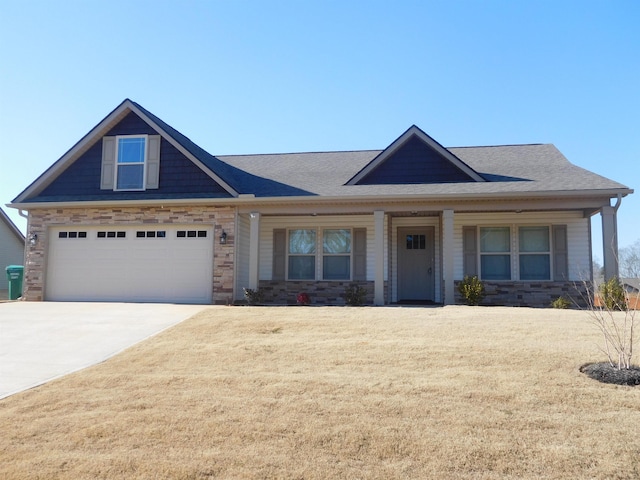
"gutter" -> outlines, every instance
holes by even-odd
[[[516,192],[479,194],[475,193],[455,194],[438,194],[360,195],[322,196],[318,195],[279,197],[259,197],[243,194],[236,197],[227,198],[165,199],[141,200],[111,200],[89,201],[14,203],[6,204],[7,207],[23,210],[43,208],[84,208],[114,206],[145,206],[202,205],[227,206],[266,204],[297,204],[342,203],[346,202],[355,203],[375,203],[418,201],[425,202],[459,200],[473,200],[477,201],[503,199],[521,199],[532,198],[536,199],[600,197],[619,198],[615,208],[619,208],[622,197],[633,193],[633,189],[617,189],[613,190],[542,191],[538,192]]]

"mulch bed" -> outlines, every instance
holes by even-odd
[[[595,363],[583,365],[580,369],[581,372],[593,379],[604,383],[633,386],[640,386],[640,367],[633,366],[629,369],[623,369],[619,370],[615,367],[612,367],[607,361],[602,363]]]

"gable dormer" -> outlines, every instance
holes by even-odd
[[[485,182],[484,178],[456,156],[420,129],[414,125],[405,132],[351,179],[346,185],[416,184],[452,183],[475,182]]]

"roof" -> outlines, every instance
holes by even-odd
[[[14,234],[16,238],[19,242],[24,244],[25,238],[23,234],[8,216],[1,208],[0,210],[0,221],[4,222],[12,233]]]
[[[16,198],[13,203],[22,205],[34,198],[78,158],[126,115],[133,112],[141,118],[228,192],[230,196],[251,195],[258,197],[382,197],[386,196],[467,197],[521,196],[532,195],[540,196],[595,195],[611,197],[633,193],[628,187],[591,172],[572,164],[551,144],[541,144],[445,148],[414,125],[407,130],[385,149],[377,150],[215,156],[204,150],[187,137],[135,102],[126,99]],[[386,161],[390,159],[411,139],[417,138],[440,157],[440,164],[450,164],[463,173],[467,181],[456,181],[425,183],[394,183],[359,182]]]
[[[306,192],[310,195],[332,196],[405,195],[470,195],[519,194],[553,192],[610,191],[618,190],[630,193],[626,186],[571,164],[552,144],[534,144],[484,147],[453,147],[447,149],[487,181],[472,182],[429,184],[373,185],[350,185],[346,183],[384,151],[380,150],[224,156],[216,157],[237,168],[254,175],[257,181],[253,187],[257,196],[278,196],[280,192],[261,188],[259,179],[267,179],[278,184],[284,184]]]

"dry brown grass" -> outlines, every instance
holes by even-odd
[[[112,478],[142,479],[271,478],[294,479],[358,478],[555,479],[640,479],[640,388],[600,384],[578,372],[583,363],[603,360],[597,351],[598,334],[585,312],[572,311],[471,307],[419,308],[277,307],[215,307],[102,364],[0,401],[0,479],[89,479]]]

